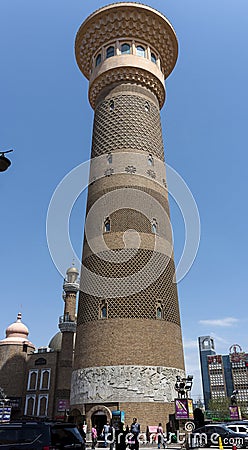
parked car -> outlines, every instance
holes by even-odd
[[[61,450],[78,449],[85,450],[85,443],[75,424],[58,422],[52,422],[46,421],[42,422],[36,421],[25,421],[21,422],[0,423],[0,450],[27,450],[31,449],[40,450]]]
[[[248,435],[248,422],[247,424],[235,422],[236,423],[230,422],[232,423],[226,423],[226,426],[230,429],[234,431],[239,433],[246,434]]]
[[[233,431],[226,426],[226,424],[209,424],[194,430],[191,435],[191,447],[202,447],[219,446],[219,436],[221,439],[223,447],[231,447],[235,444],[237,448],[248,448],[248,434],[247,436],[241,433]]]

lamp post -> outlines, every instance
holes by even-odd
[[[192,429],[186,428],[186,421],[194,419],[193,412],[193,401],[189,398],[193,383],[193,375],[188,375],[187,377],[183,378],[176,376],[175,390],[176,390],[178,394],[178,398],[175,399],[175,417],[178,421],[179,425],[179,438],[182,432],[183,437],[183,441],[179,443],[181,443],[183,448],[189,449],[189,439],[188,432],[191,432],[193,428],[193,422],[192,425]]]
[[[180,376],[176,376],[176,379],[175,388],[178,393],[178,398],[188,398],[192,388],[193,382],[193,375],[188,375],[187,378],[181,378]]]
[[[6,171],[11,164],[11,162],[6,156],[5,158],[5,154],[13,151],[13,149],[10,150],[2,152],[0,152],[0,172],[2,172]]]

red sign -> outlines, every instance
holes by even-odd
[[[58,402],[58,406],[57,411],[64,411],[70,408],[70,403],[69,399],[59,399]]]

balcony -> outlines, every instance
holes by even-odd
[[[59,328],[62,333],[65,332],[71,332],[75,333],[76,331],[76,320],[71,319],[69,315],[70,314],[65,314],[59,317]]]

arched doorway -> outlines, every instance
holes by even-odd
[[[68,420],[70,422],[76,423],[74,424],[78,425],[83,422],[85,418],[78,409],[74,409],[70,411],[70,414]]]
[[[102,411],[97,411],[93,413],[91,417],[92,425],[96,425],[95,426],[97,430],[98,438],[101,434],[103,429],[104,424],[106,424],[107,420],[107,415]]]
[[[97,429],[98,435],[100,435],[103,429],[103,425],[108,422],[111,422],[112,416],[111,410],[107,407],[103,405],[97,405],[93,407],[86,413],[86,422],[89,428],[91,429],[93,425],[96,425]]]

